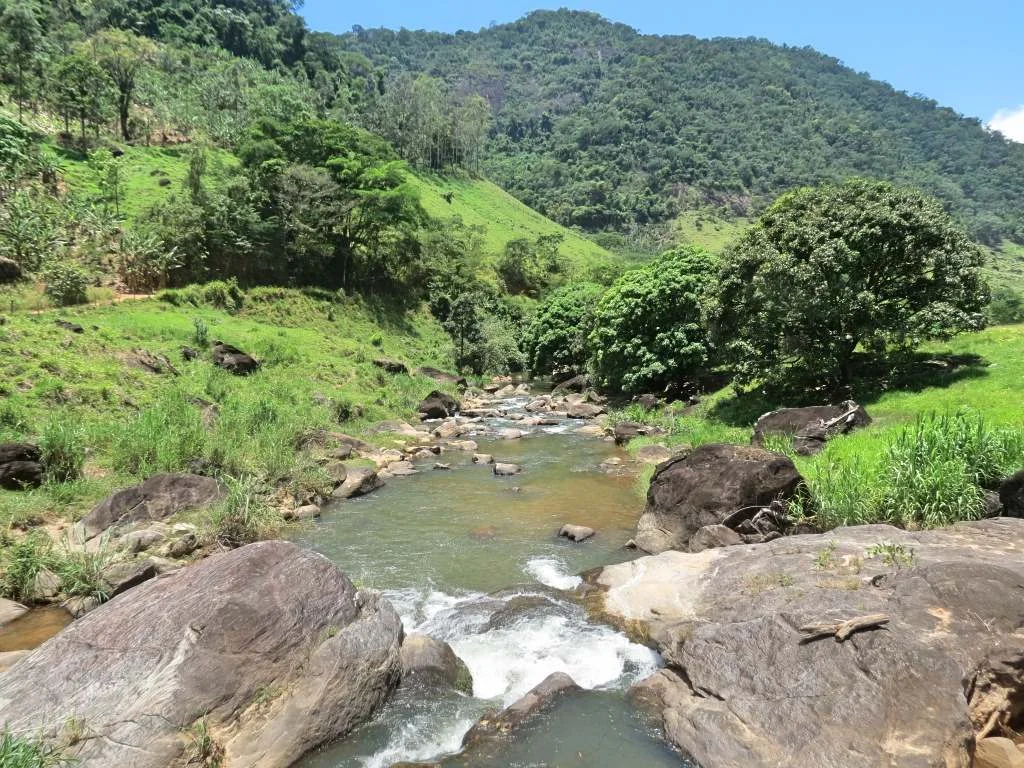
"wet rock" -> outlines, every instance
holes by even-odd
[[[430,378],[440,383],[454,385],[461,388],[464,388],[469,384],[464,377],[449,373],[433,367],[427,366],[420,366],[415,371],[416,375]]]
[[[591,386],[591,379],[589,375],[583,374],[569,379],[560,383],[553,388],[552,393],[579,392],[583,392]]]
[[[470,440],[450,440],[446,445],[451,449],[466,452],[476,452],[479,447],[476,441]]]
[[[41,463],[41,452],[37,446],[26,443],[5,443],[0,445],[0,488],[11,490],[19,490],[41,486],[43,479],[43,468]]]
[[[979,740],[976,746],[974,758],[973,768],[1024,768],[1024,753],[1011,739],[1003,737],[992,737]]]
[[[148,560],[138,560],[129,562],[115,563],[104,568],[101,572],[101,578],[105,586],[108,597],[112,598],[157,576],[155,564]]]
[[[603,437],[605,434],[605,428],[596,424],[587,424],[575,430],[577,434],[595,437]]]
[[[717,524],[703,526],[692,535],[689,541],[689,551],[695,553],[714,548],[743,544],[744,540],[739,533],[724,525]]]
[[[416,469],[413,464],[407,461],[399,461],[388,466],[387,471],[391,476],[398,477],[406,477],[419,474],[419,470]]]
[[[672,459],[658,467],[649,487],[645,509],[638,523],[636,541],[638,547],[648,552],[656,553],[671,549],[688,550],[691,536],[704,526],[722,523],[739,510],[755,511],[777,500],[789,500],[804,483],[790,458],[757,447],[716,444],[706,444],[685,455]]]
[[[555,672],[548,677],[520,699],[501,712],[489,711],[468,731],[463,740],[463,749],[475,751],[506,743],[512,739],[516,733],[533,720],[549,710],[568,694],[582,690],[568,675],[562,672]]]
[[[352,498],[368,494],[384,486],[385,482],[379,476],[375,470],[365,467],[353,467],[348,470],[346,480],[332,492],[332,497],[338,499]]]
[[[444,422],[434,429],[432,434],[440,440],[448,440],[459,436],[469,431],[468,425],[463,425],[454,420]]]
[[[441,419],[456,415],[460,406],[459,402],[451,396],[437,390],[433,390],[427,397],[422,400],[417,409],[422,419]]]
[[[551,409],[551,396],[542,396],[531,401],[524,406],[524,410],[530,413],[543,412]]]
[[[18,732],[31,732],[53,742],[72,716],[88,725],[90,737],[72,746],[68,754],[80,768],[165,768],[181,760],[183,736],[201,715],[215,747],[224,751],[223,765],[286,768],[311,749],[343,736],[374,713],[400,680],[401,621],[390,604],[372,593],[357,591],[347,577],[325,558],[283,541],[259,543],[213,556],[170,577],[147,582],[82,617],[0,677],[0,721]],[[260,693],[272,689],[282,692],[260,708],[250,706]]]
[[[768,436],[784,436],[793,438],[795,451],[801,455],[812,455],[821,451],[828,440],[871,423],[871,419],[863,407],[850,400],[838,405],[818,406],[782,409],[764,414],[755,423],[751,444],[762,448]]]
[[[86,539],[91,539],[112,526],[138,522],[163,520],[179,512],[206,507],[223,498],[226,490],[219,481],[213,478],[192,474],[158,474],[139,485],[119,491],[98,504],[80,523]]]
[[[1003,481],[999,488],[999,498],[1002,509],[1002,514],[1009,517],[1024,518],[1024,469],[1021,469],[1012,476]]]
[[[14,260],[4,257],[0,257],[0,284],[7,284],[15,282],[21,279],[22,275],[22,270],[19,264]]]
[[[433,470],[438,471],[446,471],[451,470],[451,465],[447,463],[435,462],[433,466]]]
[[[394,375],[403,374],[407,375],[409,370],[405,363],[385,358],[378,358],[373,361],[374,365],[388,373]]]
[[[488,465],[493,464],[495,460],[492,455],[486,454],[474,454],[473,459],[474,464],[484,465]]]
[[[468,695],[472,694],[472,676],[464,661],[458,658],[450,646],[444,641],[423,634],[409,634],[403,641],[400,654],[402,666],[402,685],[418,685],[430,687],[450,687]]]
[[[566,409],[566,417],[572,419],[591,419],[605,413],[605,409],[601,406],[595,404],[585,403],[570,403]]]
[[[523,471],[522,467],[516,464],[499,462],[493,465],[493,474],[497,476],[511,476],[519,474]]]
[[[254,357],[231,345],[219,341],[215,341],[212,349],[213,363],[217,366],[233,374],[242,376],[251,374],[259,370],[260,364]]]
[[[500,434],[501,439],[508,440],[517,440],[522,438],[524,434],[521,430],[515,429],[503,429]]]
[[[24,606],[8,599],[0,598],[0,628],[19,618],[26,613],[28,609]]]
[[[319,518],[321,515],[321,508],[315,504],[308,504],[296,508],[291,514],[293,519],[298,520],[307,520]]]
[[[823,535],[795,535],[766,544],[708,550],[695,554],[671,551],[602,569],[592,580],[598,589],[591,609],[657,645],[668,666],[639,687],[662,716],[667,737],[702,766],[830,766],[846,768],[971,766],[974,738],[983,728],[990,737],[1009,733],[1022,692],[1024,599],[1024,520],[1001,518],[959,524],[944,530],[911,533],[882,525],[840,528]],[[829,635],[808,643],[800,627],[848,620],[878,613],[889,623],[860,630],[842,643]],[[882,542],[901,555],[899,562],[867,554]]]
[[[595,535],[594,529],[584,526],[569,524],[564,524],[560,529],[558,533],[559,537],[567,538],[575,542],[581,542]]]

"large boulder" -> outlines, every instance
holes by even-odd
[[[206,507],[221,499],[225,493],[223,485],[214,478],[192,474],[158,474],[135,486],[117,492],[98,504],[81,522],[85,539],[91,539],[113,526],[144,521],[163,520],[179,512]]]
[[[472,676],[465,662],[458,658],[448,643],[426,635],[412,634],[405,637],[401,650],[402,676],[402,684],[451,687],[468,695],[472,694]]]
[[[590,579],[599,588],[587,602],[595,612],[656,645],[668,666],[636,688],[639,699],[660,713],[667,737],[702,766],[814,766],[824,768],[970,768],[976,736],[1013,736],[1024,697],[1024,634],[1024,520],[1002,518],[960,524],[945,530],[912,533],[881,525],[837,529],[827,534],[794,536],[764,544],[708,550],[694,554],[671,551],[604,568]],[[855,618],[866,622],[843,642],[830,634]]]
[[[570,392],[582,393],[592,386],[591,377],[586,374],[581,374],[558,384],[552,389],[552,394],[558,394]]]
[[[20,490],[41,485],[43,478],[43,468],[41,462],[41,451],[37,446],[25,443],[6,443],[0,445],[0,487],[9,490]]]
[[[18,263],[6,257],[0,257],[0,284],[5,284],[15,282],[22,278],[22,269]]]
[[[215,340],[212,351],[213,361],[215,365],[236,375],[248,375],[259,370],[260,364],[254,357],[231,345]]]
[[[720,444],[707,444],[659,465],[651,481],[645,509],[638,523],[635,541],[639,548],[649,553],[659,553],[669,549],[688,550],[691,538],[701,527],[722,524],[742,510],[755,511],[776,501],[790,499],[804,483],[790,458],[757,447]]]
[[[793,445],[796,452],[802,455],[813,455],[821,451],[828,440],[857,428],[869,425],[872,421],[863,407],[852,401],[847,401],[838,405],[815,406],[783,409],[763,414],[755,424],[751,443],[756,446],[764,447],[765,439],[770,436],[780,436],[793,439]]]
[[[599,405],[584,402],[578,403],[569,403],[566,409],[566,417],[572,419],[591,419],[605,413],[605,408]]]
[[[0,677],[0,721],[16,732],[39,733],[50,742],[68,741],[67,723],[86,723],[89,738],[78,740],[68,750],[78,768],[164,768],[185,763],[189,734],[201,719],[215,751],[223,750],[223,768],[285,768],[322,743],[344,736],[382,704],[400,678],[401,621],[390,604],[371,593],[357,590],[339,569],[321,556],[283,541],[258,543],[215,556],[163,578],[147,582],[85,615]]]
[[[455,416],[459,410],[460,406],[459,402],[451,396],[434,389],[426,398],[424,398],[418,406],[418,411],[422,419],[441,419]]]

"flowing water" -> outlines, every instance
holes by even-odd
[[[458,752],[464,732],[487,710],[508,706],[554,671],[565,671],[588,693],[571,696],[489,762],[474,758],[474,766],[653,766],[679,766],[685,764],[628,704],[624,690],[660,665],[657,654],[604,625],[589,621],[576,601],[563,592],[580,585],[579,571],[632,557],[621,545],[631,536],[641,505],[630,474],[610,475],[598,467],[603,460],[623,453],[599,439],[575,434],[578,422],[535,428],[520,440],[493,440],[494,430],[521,424],[493,419],[481,425],[479,451],[525,467],[523,475],[496,478],[488,466],[473,466],[471,454],[445,453],[441,458],[452,471],[432,470],[433,460],[420,464],[421,474],[392,480],[377,493],[326,509],[321,520],[301,530],[295,539],[332,559],[360,585],[381,590],[401,614],[407,633],[420,632],[446,640],[474,674],[473,696],[402,689],[377,717],[340,743],[313,754],[299,764],[303,768],[386,768],[397,762],[438,760]],[[559,527],[566,521],[596,528],[598,535],[581,545],[555,537]],[[510,400],[503,407],[522,405]]]

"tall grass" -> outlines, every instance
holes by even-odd
[[[268,503],[265,491],[259,481],[251,477],[227,480],[229,489],[226,497],[212,512],[210,519],[213,537],[223,546],[233,548],[257,541],[277,537],[284,524],[281,514]]]
[[[113,441],[110,452],[112,466],[119,471],[134,475],[148,476],[157,473],[183,470],[191,461],[204,456],[207,438],[200,411],[193,399],[183,390],[175,387],[160,392],[151,406],[145,408],[120,428]]]
[[[86,453],[85,438],[85,431],[75,416],[70,413],[63,416],[51,417],[40,431],[39,445],[42,456],[42,463],[50,482],[65,483],[78,479],[81,475]]]
[[[5,729],[0,734],[0,768],[55,768],[59,766],[71,764],[71,760],[65,757],[60,749],[46,745],[43,739],[16,735]]]
[[[920,415],[913,423],[879,435],[864,433],[830,443],[824,454],[802,467],[814,498],[814,520],[821,528],[882,522],[909,528],[932,528],[980,518],[984,512],[984,490],[1024,465],[1024,429],[1013,427],[994,427],[976,412],[960,411],[953,413]]]

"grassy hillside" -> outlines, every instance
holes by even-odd
[[[85,452],[85,478],[67,483],[53,482],[34,492],[0,491],[0,531],[13,522],[77,516],[113,488],[133,483],[155,472],[183,470],[196,459],[233,476],[253,476],[270,485],[308,486],[319,483],[316,466],[294,448],[301,432],[317,427],[357,431],[367,420],[413,414],[415,403],[437,385],[432,380],[385,373],[371,362],[385,356],[416,365],[450,366],[450,340],[426,312],[406,312],[287,289],[257,289],[246,294],[240,308],[231,310],[188,304],[188,297],[203,298],[200,291],[183,292],[180,307],[155,299],[7,317],[0,332],[0,440],[32,440],[44,445],[69,442]],[[192,363],[182,359],[183,346],[199,347],[196,324],[206,328],[209,340],[219,339],[246,350],[263,362],[260,372],[247,378],[235,377],[213,366],[206,350]],[[139,365],[140,351],[165,357],[175,371],[153,372]],[[57,318],[80,324],[85,332],[72,333],[56,325]],[[227,292],[210,290],[206,295],[222,304]]]
[[[441,220],[459,217],[465,225],[485,228],[484,243],[489,254],[500,254],[508,241],[520,238],[535,239],[541,235],[561,234],[564,238],[561,248],[561,254],[578,267],[595,266],[617,260],[611,253],[577,232],[563,227],[530,208],[488,180],[463,176],[445,176],[421,173],[410,175],[410,181],[420,194],[423,206],[430,215]],[[450,204],[444,196],[449,193],[453,195]]]

